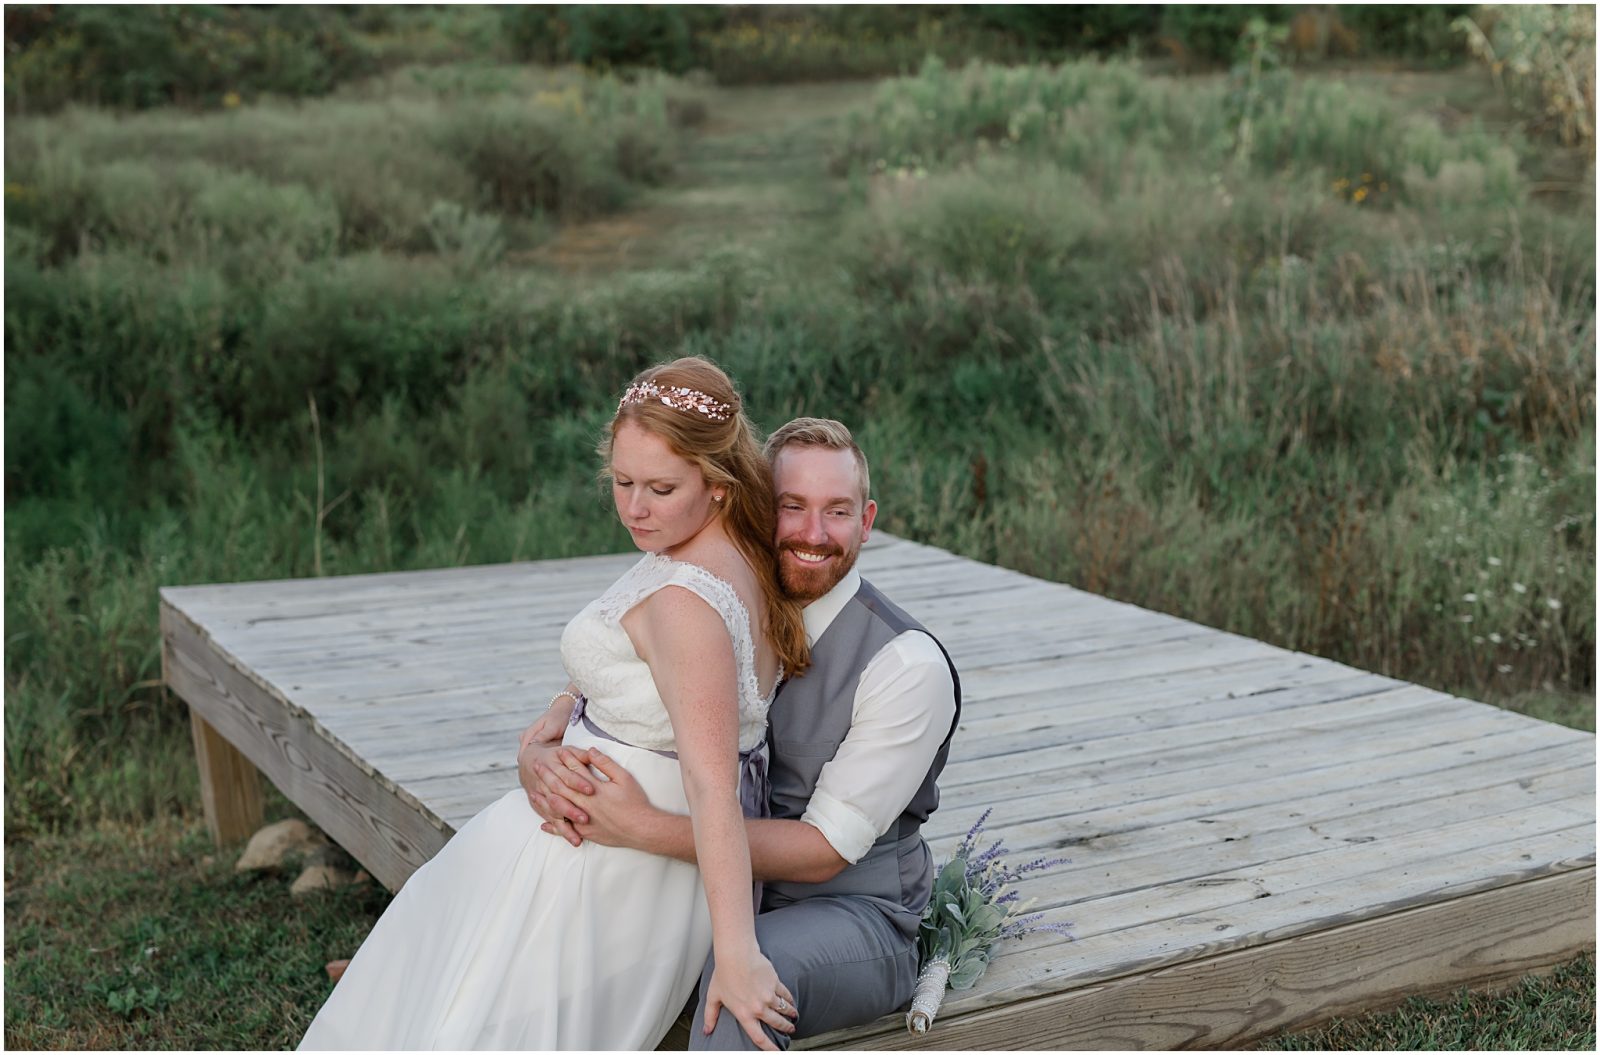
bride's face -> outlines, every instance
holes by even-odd
[[[617,430],[612,440],[610,465],[614,503],[620,520],[630,532],[636,546],[647,552],[668,553],[694,537],[715,518],[720,489],[709,486],[697,466],[674,452],[664,439],[632,422],[624,422]]]

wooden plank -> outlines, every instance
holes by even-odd
[[[532,652],[556,652],[565,621],[537,624],[519,617],[512,619],[495,618],[480,625],[438,625],[420,632],[404,632],[382,629],[340,630],[313,636],[300,643],[271,643],[235,635],[212,635],[224,645],[248,650],[254,666],[264,670],[305,672],[332,671],[385,661],[421,650],[432,652],[438,659],[460,665],[471,662],[471,657],[501,653],[511,657],[526,657]]]
[[[1290,671],[1269,688],[1259,691],[1227,689],[1228,679],[1216,687],[1186,684],[1159,688],[1137,696],[1134,707],[1127,698],[1095,698],[1057,702],[1055,707],[968,719],[964,711],[957,741],[963,761],[1007,753],[1019,739],[1044,735],[1070,737],[1075,729],[1093,737],[1095,730],[1114,730],[1120,724],[1156,729],[1203,722],[1213,715],[1269,712],[1278,704],[1291,705],[1319,700],[1329,703],[1399,689],[1404,684],[1375,675],[1328,667]]]
[[[355,738],[382,743],[386,732],[400,733],[425,727],[445,736],[453,735],[452,728],[480,720],[499,721],[510,715],[520,715],[525,725],[547,709],[550,696],[560,687],[559,683],[535,685],[526,680],[467,687],[453,691],[389,697],[377,700],[352,700],[320,712],[322,724],[333,734],[349,742]]]
[[[1096,693],[1108,685],[1203,670],[1251,660],[1281,657],[1283,651],[1245,639],[1201,638],[1178,650],[1158,644],[1116,653],[1090,655],[1065,664],[1047,658],[1033,660],[1010,667],[1001,664],[979,669],[957,664],[963,679],[963,712],[970,706],[980,714],[983,704],[1002,697],[1049,691],[1061,692],[1061,699],[1070,699],[1075,692]]]
[[[598,569],[627,566],[638,559],[638,553],[611,553],[574,557],[393,572],[363,573],[315,578],[296,578],[162,587],[171,603],[186,610],[194,603],[234,604],[245,608],[270,610],[279,604],[298,604],[306,599],[347,597],[359,593],[376,600],[406,593],[423,596],[430,591],[456,591],[464,584],[490,584],[523,578],[558,580],[563,576],[576,577],[606,574]]]
[[[1155,911],[1167,898],[1158,888],[1177,887],[1176,902],[1186,904],[1183,884],[1245,883],[1252,876],[1276,886],[1288,876],[1302,874],[1303,858],[1335,852],[1346,854],[1363,845],[1380,843],[1436,849],[1428,833],[1465,834],[1462,825],[1475,819],[1487,826],[1507,829],[1515,825],[1570,827],[1569,806],[1582,792],[1584,777],[1593,788],[1593,767],[1562,769],[1527,781],[1528,787],[1520,790],[1503,785],[1395,806],[1380,806],[1324,816],[1319,810],[1314,819],[1286,823],[1280,818],[1261,819],[1262,829],[1235,838],[1211,831],[1194,832],[1195,825],[1139,830],[1102,853],[1086,853],[1072,846],[1072,864],[1025,880],[1017,887],[1041,909],[1093,903],[1096,891],[1147,891],[1146,911]],[[1240,887],[1245,898],[1256,896],[1252,888]],[[1373,861],[1389,848],[1376,846]],[[1329,858],[1310,863],[1321,869]]]
[[[1371,756],[1385,755],[1508,727],[1506,713],[1474,715],[1459,721],[1440,722],[1442,710],[1425,689],[1397,689],[1363,698],[1364,707],[1346,706],[1328,716],[1294,725],[1256,729],[1243,722],[1228,727],[1233,736],[1219,736],[1214,725],[1204,738],[1187,738],[1184,730],[1158,731],[1147,737],[1135,733],[1092,742],[1093,751],[1061,752],[1042,770],[1033,759],[1025,766],[996,765],[994,775],[941,788],[941,809],[1002,801],[1017,806],[1037,796],[1110,782],[1114,771],[1126,772],[1129,778],[1155,782],[1179,772],[1229,765],[1237,768],[1235,780],[1251,776],[1245,765],[1265,773],[1319,765],[1306,759],[1331,755],[1336,760],[1355,746],[1372,740]],[[1370,737],[1366,724],[1381,717],[1385,733],[1383,740]],[[1206,778],[1196,772],[1183,781],[1199,779],[1202,787]]]
[[[500,667],[467,671],[422,663],[414,669],[395,668],[375,670],[367,680],[353,675],[331,683],[298,677],[264,679],[286,698],[292,699],[311,713],[328,713],[363,702],[377,696],[393,699],[431,695],[454,691],[486,690],[509,685],[531,699],[548,696],[568,681],[559,666],[537,669]]]
[[[240,752],[214,729],[195,709],[190,708],[191,730],[199,773],[203,812],[208,829],[215,845],[222,846],[246,839],[262,826],[263,804],[258,771]]]
[[[1060,809],[1033,819],[1005,821],[1006,845],[1014,852],[1072,856],[1075,860],[1107,863],[1125,849],[1144,848],[1163,832],[1181,833],[1184,841],[1234,841],[1259,846],[1256,840],[1273,830],[1273,820],[1285,826],[1313,823],[1316,818],[1335,818],[1364,805],[1397,809],[1437,794],[1464,794],[1496,786],[1513,798],[1519,789],[1506,781],[1527,781],[1530,787],[1547,773],[1587,770],[1593,763],[1581,761],[1579,745],[1546,745],[1529,739],[1493,748],[1505,754],[1476,758],[1465,753],[1484,739],[1389,755],[1380,760],[1346,759],[1303,774],[1284,770],[1266,778],[1195,786],[1166,793],[1132,784],[1079,800],[1063,799]],[[928,838],[936,853],[946,852],[965,833],[958,821],[929,822]],[[1394,784],[1392,799],[1374,783]]]
[[[959,731],[960,758],[946,767],[950,785],[962,783],[962,774],[979,768],[992,772],[994,758],[1003,758],[1008,766],[1021,764],[1021,756],[1048,750],[1059,762],[1064,751],[1095,756],[1099,741],[1131,736],[1149,737],[1159,732],[1208,738],[1219,732],[1226,737],[1244,721],[1268,728],[1317,716],[1335,716],[1346,703],[1380,699],[1403,688],[1387,680],[1366,675],[1332,681],[1319,682],[1273,693],[1225,696],[1206,700],[1157,700],[1134,711],[1124,706],[1087,715],[1065,707],[1062,721],[1046,724],[1033,717],[1025,728],[985,737]]]
[[[1054,642],[1062,651],[1033,651],[1037,654],[1024,656],[1015,654],[1009,648],[988,650],[982,657],[968,657],[961,665],[963,676],[988,681],[991,677],[1008,678],[1053,671],[1060,674],[1062,665],[1059,661],[1074,655],[1072,640],[1064,638]],[[1137,643],[1125,651],[1136,656],[1152,655],[1157,656],[1173,651],[1159,632],[1182,629],[1187,642],[1180,650],[1187,654],[1196,654],[1208,651],[1242,650],[1251,655],[1284,655],[1284,650],[1247,638],[1201,627],[1175,628],[1163,625],[1152,625],[1158,639],[1152,643]]]
[[[441,821],[409,794],[378,777],[367,764],[324,735],[313,718],[254,680],[235,658],[217,650],[199,629],[163,598],[161,620],[165,666],[169,686],[248,759],[334,840],[350,852],[380,881],[393,890],[443,845],[448,836]]]
[[[1379,1009],[1419,992],[1437,992],[1513,978],[1594,949],[1594,870],[1589,868],[1411,909],[1378,919],[1349,923],[1247,949],[1004,1006],[937,1020],[930,1034],[913,1038],[889,1019],[890,1029],[845,1031],[797,1042],[795,1048],[860,1048],[870,1039],[872,1047],[895,1050],[1216,1048],[1238,1046],[1281,1031],[1306,1029],[1332,1017]]]
[[[1018,663],[1124,649],[1144,644],[1162,642],[1181,648],[1183,642],[1204,639],[1216,633],[1208,628],[1161,623],[1144,620],[1120,622],[1103,619],[1090,619],[1079,625],[1049,624],[1020,627],[991,624],[982,635],[973,632],[969,636],[937,629],[933,630],[961,669],[977,669],[999,650]]]
[[[510,766],[487,773],[457,774],[432,777],[408,785],[451,830],[458,830],[478,812],[519,784],[516,773]]]
[[[457,657],[429,647],[397,648],[384,657],[365,659],[364,664],[340,662],[320,666],[298,666],[286,669],[267,662],[252,668],[298,695],[303,692],[318,694],[322,698],[346,697],[360,699],[395,694],[397,689],[410,693],[426,690],[445,691],[461,687],[458,679],[470,676],[475,683],[539,675],[558,678],[557,685],[565,684],[558,651],[553,648],[535,649],[525,644],[519,649],[501,648]],[[363,686],[371,686],[371,692],[361,692]]]
[[[1501,787],[1510,796],[1529,789],[1550,773],[1573,773],[1580,785],[1593,765],[1593,754],[1583,745],[1552,745],[1530,737],[1503,744],[1489,737],[1490,755],[1467,755],[1471,744],[1485,744],[1485,738],[1385,756],[1378,760],[1348,759],[1304,773],[1290,771],[1262,779],[1210,783],[1163,795],[1133,785],[1124,791],[1066,800],[1061,810],[1030,821],[1006,820],[1002,827],[1011,852],[1066,854],[1079,861],[1106,864],[1127,850],[1168,852],[1177,845],[1233,840],[1260,849],[1260,840],[1280,826],[1311,825],[1318,819],[1335,819],[1363,807],[1395,809],[1437,796]],[[923,829],[935,854],[948,854],[966,832],[957,820],[940,820],[940,810]],[[1174,846],[1161,842],[1162,832],[1174,835]]]
[[[960,730],[978,737],[993,728],[1025,727],[1025,723],[1072,722],[1077,716],[1135,711],[1165,703],[1256,695],[1339,677],[1383,677],[1312,657],[1267,655],[1152,675],[1140,681],[1111,681],[1076,687],[1065,693],[1054,687],[968,700],[964,695]],[[1384,681],[1397,687],[1407,683],[1386,677]]]

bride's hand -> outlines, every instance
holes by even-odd
[[[793,1020],[798,1014],[793,995],[780,979],[768,959],[753,948],[751,955],[742,962],[729,962],[717,957],[709,986],[703,1025],[706,1036],[712,1033],[721,1009],[725,1008],[733,1014],[748,1037],[760,1050],[779,1050],[761,1027],[764,1022],[779,1033],[792,1034],[796,1028]]]
[[[519,739],[519,753],[533,743],[546,743],[560,741],[563,737],[576,703],[570,695],[562,694],[548,707],[544,713],[524,730]]]
[[[576,703],[569,691],[558,695],[546,711],[520,735],[517,758],[519,782],[527,796],[530,806],[545,822],[546,829],[577,847],[584,841],[575,831],[572,821],[588,819],[561,794],[564,788],[547,786],[538,776],[537,767],[542,763],[550,763],[565,750],[562,741]],[[578,752],[583,762],[587,763],[587,752]]]

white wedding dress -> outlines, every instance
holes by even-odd
[[[517,787],[479,813],[430,861],[412,875],[373,929],[302,1039],[300,1049],[652,1049],[664,1036],[694,990],[711,946],[711,922],[697,867],[633,850],[587,844],[577,847],[540,831],[540,819]],[[582,724],[570,725],[563,742],[577,747],[597,746],[636,777],[655,806],[688,813],[678,761],[655,752],[674,749],[672,727],[650,674],[619,620],[646,596],[668,585],[685,587],[720,613],[732,639],[739,676],[740,751],[763,749],[769,696],[759,694],[750,618],[732,586],[698,566],[649,554],[568,624],[560,640],[564,666],[587,700],[587,718],[622,743],[597,736]]]

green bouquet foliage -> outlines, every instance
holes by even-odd
[[[1040,931],[1068,934],[1065,924],[1041,924],[1042,914],[1022,915],[1028,904],[1018,902],[1019,894],[1012,886],[1021,876],[1065,863],[1067,859],[1036,859],[1015,868],[1004,864],[1004,839],[998,839],[984,851],[975,853],[975,842],[992,810],[984,812],[937,875],[930,899],[918,931],[919,959],[923,967],[941,958],[950,963],[949,987],[958,990],[970,989],[986,971],[993,947],[998,941]]]
[[[1007,918],[1006,909],[986,900],[978,889],[968,879],[965,859],[958,857],[948,862],[937,876],[930,905],[919,930],[919,953],[924,962],[942,955],[951,962],[950,987],[962,990],[971,988],[987,968],[990,948],[998,938]]]

